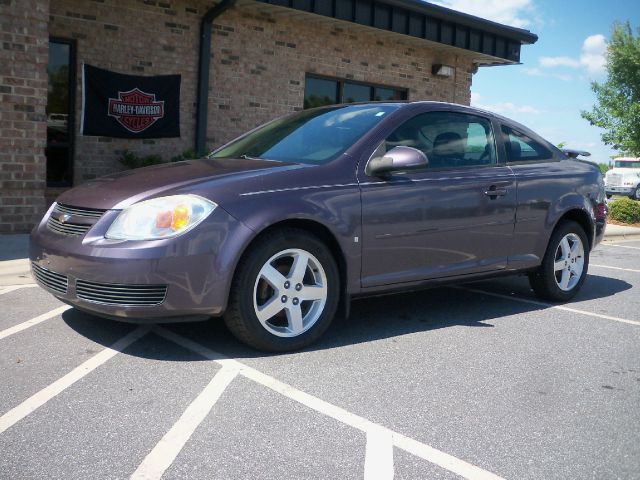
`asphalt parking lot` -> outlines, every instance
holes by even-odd
[[[354,302],[351,318],[337,320],[318,345],[294,354],[264,355],[245,348],[231,337],[221,322],[141,327],[101,319],[66,307],[39,288],[31,286],[0,287],[0,479],[61,478],[318,479],[444,479],[464,477],[478,479],[640,479],[640,240],[601,245],[592,255],[589,278],[579,296],[572,303],[557,307],[536,301],[522,276]]]

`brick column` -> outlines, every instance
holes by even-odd
[[[46,122],[48,43],[49,0],[0,0],[0,122],[0,233],[13,233],[28,232],[39,219],[45,208],[46,164],[45,152],[46,140]]]

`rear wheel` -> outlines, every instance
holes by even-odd
[[[230,292],[229,307],[225,315],[225,322],[232,333],[241,341],[257,349],[267,351],[287,351],[302,348],[316,341],[328,328],[335,314],[339,298],[339,272],[329,249],[315,237],[303,231],[287,229],[266,236],[258,241],[245,256],[239,265]]]
[[[630,197],[635,200],[639,200],[640,202],[640,184],[636,189],[634,193],[634,194]]]
[[[575,296],[583,284],[587,274],[589,258],[588,240],[582,227],[574,221],[568,221],[560,224],[552,235],[541,265],[537,270],[529,275],[530,284],[535,293],[542,298],[554,301],[567,301]]]

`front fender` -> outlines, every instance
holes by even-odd
[[[301,222],[312,222],[329,233],[334,239],[344,257],[346,268],[347,291],[351,294],[360,291],[360,281],[361,251],[360,245],[361,231],[361,217],[360,192],[356,185],[341,185],[323,186],[285,190],[275,190],[260,192],[245,196],[241,201],[225,207],[235,218],[241,219],[244,224],[254,232],[253,240],[266,230],[278,224]]]

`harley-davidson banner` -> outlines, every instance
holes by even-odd
[[[81,135],[89,135],[127,138],[163,138],[180,136],[179,105],[181,75],[149,76],[137,76],[117,73],[84,64],[83,69],[83,103],[81,127]]]

